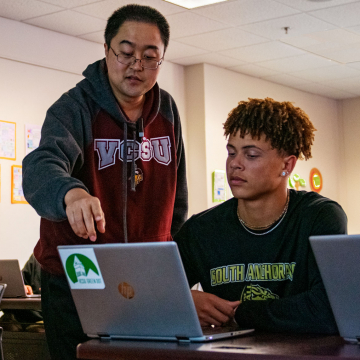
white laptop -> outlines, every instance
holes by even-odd
[[[314,236],[310,237],[310,241],[328,296],[340,334],[346,341],[357,342],[360,340],[360,245],[360,235],[328,235],[326,236]]]
[[[5,298],[24,298],[28,297],[32,298],[41,297],[41,294],[27,295],[26,293],[22,273],[20,269],[19,263],[16,259],[14,260],[0,260],[0,283],[4,283],[8,285],[7,286],[3,296]]]
[[[84,332],[90,337],[98,337],[108,339],[125,339],[166,340],[184,342],[203,342],[251,333],[254,329],[240,329],[236,327],[230,329],[214,328],[211,334],[204,334],[200,325],[178,249],[175,242],[116,244],[95,245],[59,246],[58,250],[64,267],[72,294]]]

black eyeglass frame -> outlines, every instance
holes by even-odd
[[[116,57],[118,62],[124,65],[130,66],[134,65],[138,60],[142,68],[150,70],[156,70],[162,63],[164,59],[164,57],[158,60],[146,59],[138,59],[134,56],[130,56],[129,58],[133,60],[132,62],[128,63],[124,63],[119,60],[119,55],[121,55],[120,53],[118,54],[115,53],[114,49],[110,46],[109,48],[111,49]],[[155,68],[151,68],[145,67],[142,63],[143,60],[147,60],[156,63],[156,67]]]

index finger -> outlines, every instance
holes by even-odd
[[[103,212],[101,208],[100,201],[96,198],[92,198],[90,204],[89,208],[82,209],[83,213],[83,218],[86,229],[90,240],[95,242],[97,238],[94,223],[94,221],[101,221],[103,218]],[[96,220],[96,219],[100,219],[101,220]]]

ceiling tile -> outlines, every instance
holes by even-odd
[[[236,1],[230,1],[197,9],[192,11],[200,15],[205,16],[218,21],[235,26],[240,25],[247,24],[290,15],[298,13],[299,11],[295,9],[271,0],[240,0]]]
[[[182,65],[186,66],[188,65],[192,65],[201,63],[205,63],[215,65],[217,66],[226,68],[234,66],[243,64],[244,62],[223,56],[219,54],[213,53],[209,54],[207,54],[190,57],[186,57],[172,60],[172,62]]]
[[[360,43],[356,43],[358,44],[354,44],[336,48],[332,48],[330,49],[318,47],[311,50],[313,53],[343,64],[360,61]]]
[[[173,40],[170,40],[170,41],[167,51],[166,49],[165,59],[168,60],[177,59],[186,57],[191,56],[201,55],[207,53],[208,53],[208,51],[200,49],[199,48],[180,43],[177,42]]]
[[[288,57],[304,54],[303,51],[287,45],[274,41],[269,42],[250,46],[227,50],[220,52],[220,54],[238,59],[250,63],[270,60]]]
[[[104,0],[40,0],[43,2],[51,4],[60,6],[64,8],[73,8],[75,7],[102,1]]]
[[[63,8],[49,4],[34,0],[0,0],[0,16],[11,19],[19,21],[43,15],[52,13],[63,10]]]
[[[171,38],[175,39],[187,36],[199,34],[218,30],[230,27],[224,24],[207,18],[196,14],[191,12],[184,12],[179,14],[171,15],[167,16],[171,31]]]
[[[104,44],[105,40],[104,39],[104,31],[102,30],[103,31],[99,31],[85,34],[77,36],[80,38],[91,41],[96,42],[102,44]]]
[[[348,27],[353,26],[360,25],[360,2],[356,2],[350,3],[345,5],[328,8],[309,12],[309,14],[314,16],[318,18],[340,27]]]
[[[254,64],[244,64],[246,65],[241,65],[229,68],[229,70],[230,70],[248,75],[260,78],[263,77],[278,74],[278,72],[268,69],[262,67]]]
[[[307,80],[317,82],[329,81],[333,80],[346,78],[351,77],[356,77],[360,76],[360,67],[359,70],[349,67],[345,65],[335,65],[331,66],[325,67],[303,70],[303,71],[292,72],[291,75]]]
[[[274,75],[268,76],[263,77],[263,79],[269,81],[280,84],[292,87],[297,85],[309,83],[309,81],[302,79],[286,74],[278,74]]]
[[[269,41],[267,39],[254,35],[244,31],[237,28],[231,28],[187,37],[177,39],[177,41],[182,43],[194,46],[211,51],[218,51],[223,50],[256,44]]]
[[[35,18],[25,21],[26,23],[34,25],[56,31],[66,34],[75,36],[105,29],[106,21],[86,15],[82,14],[70,10],[66,10],[60,12]]]
[[[165,16],[177,13],[186,11],[185,9],[165,1],[159,0],[138,0],[134,1],[124,0],[105,0],[100,2],[96,2],[92,4],[81,6],[76,8],[76,11],[92,16],[100,18],[106,20],[111,16],[113,12],[122,6],[129,4],[135,3],[141,5],[148,5],[155,8],[159,11]]]
[[[316,83],[309,83],[307,84],[299,85],[296,87],[297,89],[312,93],[330,98],[335,99],[343,99],[356,97],[359,95],[354,94],[354,93],[334,88],[324,85]]]
[[[320,9],[349,3],[359,1],[357,0],[340,0],[322,1],[297,0],[296,1],[292,0],[275,0],[278,2],[289,6],[302,11],[308,11]]]
[[[347,68],[348,67],[354,68],[360,70],[360,60],[359,62],[355,62],[346,64]]]
[[[246,25],[241,27],[241,29],[248,31],[257,35],[263,36],[272,39],[279,39],[302,35],[303,34],[312,33],[318,31],[328,30],[334,28],[335,26],[321,20],[315,18],[306,14],[299,14],[276,19],[269,20],[258,23]],[[285,31],[284,27],[289,27],[288,32]]]
[[[360,42],[360,35],[348,30],[336,28],[331,30],[316,32],[314,33],[296,37],[284,37],[280,40],[283,42],[306,50],[310,50],[315,49],[320,46],[324,48],[336,48],[348,44],[352,44]]]
[[[360,80],[360,76],[348,78],[343,79],[339,79],[330,81],[324,81],[323,84],[332,87],[345,91],[360,95],[360,86],[359,88]]]
[[[257,65],[279,72],[286,73],[308,69],[315,68],[323,67],[327,67],[335,64],[331,61],[315,55],[309,54],[305,54],[299,56],[291,57],[280,59],[278,59],[262,62],[257,63]]]

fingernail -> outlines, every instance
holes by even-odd
[[[90,236],[90,240],[94,242],[95,240],[96,242],[96,236]]]

